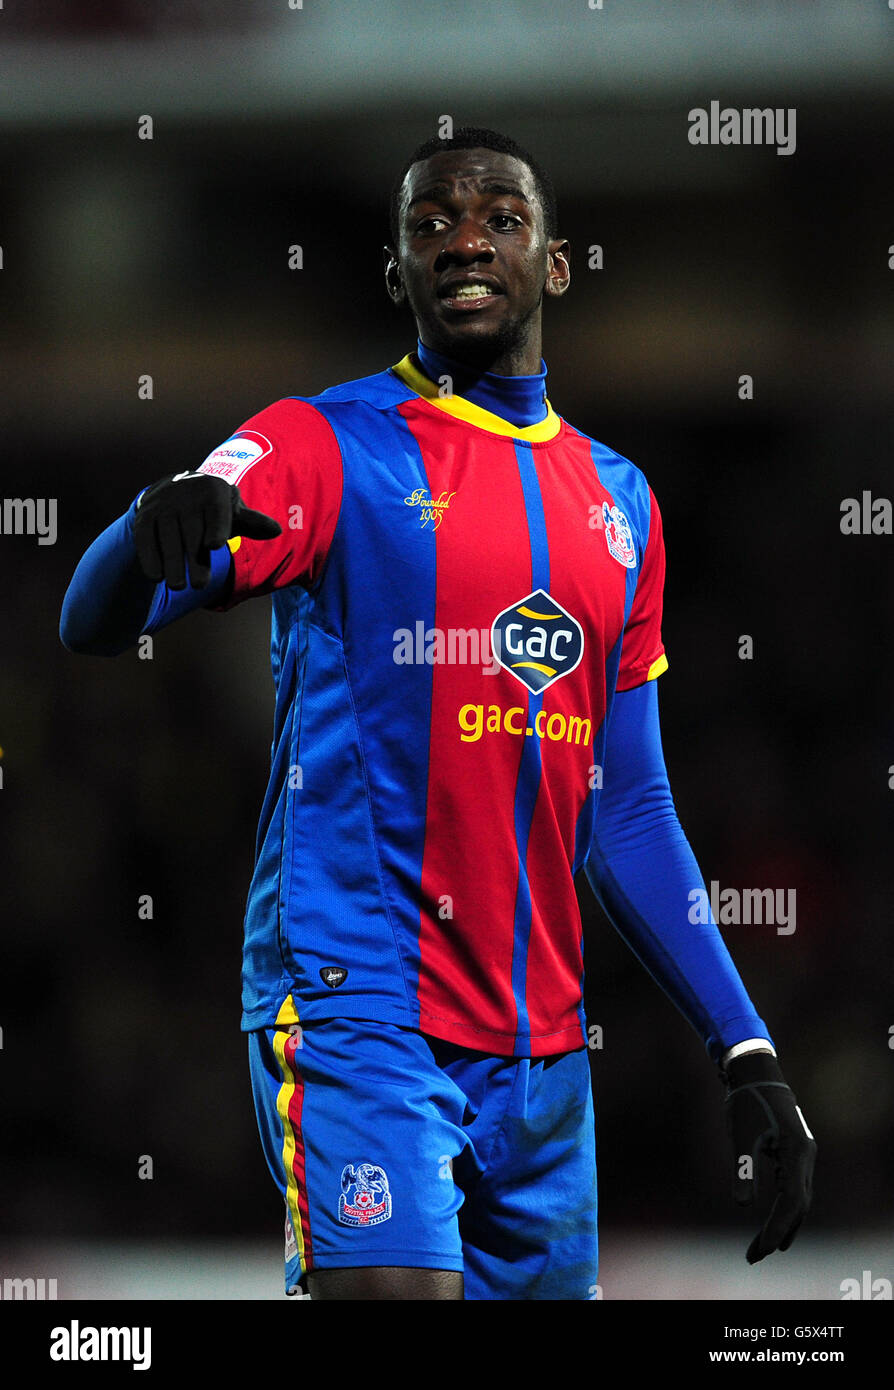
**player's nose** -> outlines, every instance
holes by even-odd
[[[495,248],[487,229],[470,217],[459,219],[444,239],[434,268],[443,269],[449,261],[465,264],[475,260],[492,260],[495,256]]]

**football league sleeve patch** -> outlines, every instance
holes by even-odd
[[[266,540],[237,535],[227,542],[233,557],[232,587],[216,608],[226,609],[249,597],[299,582],[310,589],[322,573],[339,514],[342,490],[341,452],[332,425],[307,400],[286,397],[252,417],[207,457],[198,470],[236,485],[245,507],[273,518],[280,526],[280,535]]]

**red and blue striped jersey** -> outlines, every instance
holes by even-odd
[[[521,428],[459,396],[443,396],[408,356],[393,369],[307,397],[282,399],[248,420],[201,467],[238,485],[245,504],[279,519],[283,533],[273,541],[233,540],[234,586],[224,608],[257,594],[273,592],[271,658],[276,691],[271,775],[262,811],[245,920],[243,1029],[340,1015],[409,1025],[460,1046],[510,1056],[542,1056],[580,1047],[584,1043],[582,925],[573,879],[591,851],[612,696],[655,677],[667,666],[660,632],[665,552],[658,504],[639,468],[548,410],[542,422]]]

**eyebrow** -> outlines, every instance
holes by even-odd
[[[514,197],[529,205],[529,200],[517,183],[499,179],[484,179],[478,182],[478,188],[480,192]],[[428,185],[413,197],[407,205],[407,213],[421,202],[447,200],[452,194],[453,185],[440,181]]]

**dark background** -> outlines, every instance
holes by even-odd
[[[842,536],[842,499],[891,495],[892,15],[883,4],[673,6],[500,6],[308,5],[298,14],[281,5],[6,4],[0,22],[8,80],[0,106],[2,495],[58,498],[58,543],[0,534],[0,658],[3,1174],[0,1234],[13,1243],[141,1238],[273,1237],[275,1262],[281,1209],[256,1137],[239,1009],[241,924],[273,726],[267,598],[223,616],[199,613],[156,636],[153,660],[73,657],[57,638],[61,599],[83,549],[155,477],[196,465],[246,418],[271,401],[383,369],[414,346],[413,320],[387,302],[380,273],[389,186],[402,159],[449,112],[456,122],[494,126],[529,146],[553,174],[572,255],[573,289],[543,313],[550,399],[560,414],[642,467],[662,507],[668,560],[663,633],[670,666],[659,682],[665,753],[679,815],[708,883],[797,891],[797,932],[733,925],[723,932],[821,1147],[812,1232],[889,1231],[894,1007],[891,998],[892,536]],[[593,1053],[602,1229],[741,1228],[730,1201],[720,1086],[699,1042],[599,913],[584,881],[589,1018],[604,1028],[604,1048]],[[690,147],[687,112],[715,97],[727,105],[797,108],[797,150]],[[139,1155],[154,1157],[154,1181],[136,1180]],[[605,269],[587,270],[587,247],[603,245]],[[153,114],[154,139],[137,139],[137,118]],[[754,376],[754,400],[737,398],[741,373]],[[140,374],[153,375],[154,400],[137,398]],[[291,244],[303,245],[304,270],[287,269]],[[754,660],[738,659],[740,635],[754,638]],[[155,916],[139,921],[138,896],[149,893]]]

